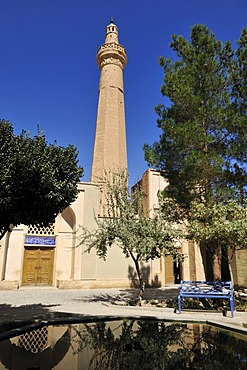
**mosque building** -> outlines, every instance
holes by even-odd
[[[101,180],[105,171],[111,171],[115,169],[127,169],[127,151],[125,125],[123,70],[127,62],[127,57],[125,49],[118,41],[118,29],[112,20],[106,28],[105,42],[97,51],[97,63],[100,69],[99,98],[91,176],[91,181],[78,183],[78,198],[57,217],[54,224],[46,228],[42,228],[34,226],[18,225],[0,241],[0,289],[17,289],[22,286],[49,286],[63,289],[78,288],[134,287],[138,281],[133,263],[130,258],[125,258],[120,249],[116,245],[109,249],[106,261],[99,258],[94,250],[89,253],[85,252],[86,247],[79,243],[82,225],[90,230],[95,229],[97,224],[95,218],[102,216],[101,210],[102,200],[102,185]],[[180,279],[189,280],[205,280],[205,257],[198,246],[192,241],[181,241],[181,251],[185,260],[180,264],[169,255],[142,265],[144,279],[148,286],[163,286],[178,283]],[[166,186],[166,181],[157,170],[148,169],[143,175],[138,184],[143,189],[147,196],[145,207],[148,216],[152,216],[158,204],[157,192]],[[235,284],[247,286],[247,280],[243,263],[245,250],[236,255],[233,268]]]

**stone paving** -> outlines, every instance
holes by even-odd
[[[137,295],[137,289],[78,289],[64,290],[53,288],[35,288],[23,287],[17,290],[0,291],[0,295],[1,299],[0,304],[0,322],[2,321],[11,320],[12,318],[19,319],[42,316],[49,310],[55,309],[58,310],[62,310],[65,306],[69,309],[84,313],[87,307],[100,307],[107,304],[111,306],[123,305],[135,299]],[[145,299],[159,299],[159,300],[172,298],[173,299],[177,299],[178,290],[177,285],[173,287],[157,289],[146,289],[145,295]]]

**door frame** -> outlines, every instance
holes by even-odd
[[[34,287],[47,286],[53,286],[54,284],[54,271],[55,251],[55,246],[34,245],[24,245],[23,254],[22,270],[21,283],[22,286],[30,286]],[[48,250],[52,251],[51,266],[51,282],[50,284],[46,284],[38,283],[37,279],[33,284],[26,283],[24,277],[25,270],[26,256],[26,251],[28,251],[29,250],[39,250],[41,251]],[[37,268],[41,269],[41,266],[37,266]],[[39,263],[41,260],[42,259],[39,259]],[[35,259],[38,261],[38,258]]]

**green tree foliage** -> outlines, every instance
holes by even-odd
[[[214,245],[220,240],[221,245],[227,247],[230,245],[233,250],[239,247],[246,249],[247,247],[247,211],[246,206],[239,205],[236,201],[231,200],[225,204],[223,203],[213,203],[210,207],[204,203],[192,203],[191,208],[192,214],[188,228],[188,232],[190,233],[190,237],[198,242],[202,240],[208,241]]]
[[[209,214],[215,205],[222,204],[221,211],[231,199],[239,203],[243,202],[246,194],[247,174],[246,169],[247,151],[246,108],[247,96],[246,81],[247,30],[243,30],[239,41],[237,50],[233,50],[229,41],[223,45],[205,25],[195,25],[191,31],[191,40],[187,40],[181,36],[173,35],[170,45],[178,56],[174,62],[169,59],[160,58],[160,64],[164,69],[165,78],[160,92],[171,100],[167,106],[159,105],[156,109],[159,116],[158,126],[162,131],[160,139],[151,146],[144,145],[146,161],[163,171],[169,182],[165,195],[174,206],[173,214],[179,219],[183,218],[190,222],[195,205],[207,208]],[[208,248],[216,250],[221,247],[221,236],[213,243],[203,236],[197,240]],[[220,278],[220,273],[215,271],[215,278]],[[211,223],[207,218],[207,228]]]
[[[212,266],[217,278],[221,279],[221,266],[222,258],[225,258],[228,264],[231,273],[231,263],[236,249],[247,249],[247,211],[246,204],[241,205],[237,202],[233,200],[229,200],[227,203],[219,202],[215,202],[211,204],[192,202],[191,207],[191,215],[187,230],[188,232],[188,237],[196,241],[207,248],[209,245],[210,251],[214,252],[212,255]]]
[[[83,172],[79,166],[77,158],[78,152],[74,146],[62,147],[55,144],[47,144],[44,134],[40,130],[36,136],[32,137],[23,130],[20,135],[14,135],[13,126],[8,121],[0,120],[0,230],[2,237],[11,225],[15,226],[22,223],[28,225],[32,224],[47,225],[53,222],[58,213],[63,211],[72,202],[76,199],[77,193],[77,185]]]
[[[101,218],[96,218],[97,228],[92,231],[84,229],[82,234],[80,243],[86,244],[88,252],[93,248],[95,248],[99,257],[106,259],[108,248],[117,245],[122,251],[126,258],[131,257],[134,263],[141,290],[140,289],[139,301],[141,300],[144,290],[144,282],[141,267],[141,263],[170,254],[181,259],[176,243],[181,236],[181,232],[170,223],[165,221],[158,214],[152,218],[146,217],[142,205],[144,195],[140,189],[130,194],[128,186],[128,176],[125,171],[120,171],[115,173],[107,173],[103,180],[104,186],[104,191],[105,217]]]

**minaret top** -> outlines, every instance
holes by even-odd
[[[114,23],[114,22],[113,18],[110,19],[110,23],[106,28],[106,34],[105,43],[111,43],[113,42],[118,43],[118,28]]]
[[[123,70],[127,62],[127,57],[125,49],[122,45],[119,44],[118,39],[118,27],[114,23],[113,19],[111,17],[110,24],[106,28],[106,32],[105,43],[98,48],[97,56],[96,60],[100,70],[106,65],[111,64],[117,65]]]

